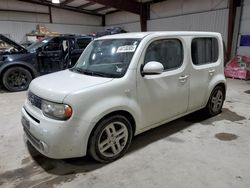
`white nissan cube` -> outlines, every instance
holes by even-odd
[[[198,110],[205,109],[210,116],[220,114],[226,93],[226,82],[223,71],[224,63],[223,42],[220,34],[212,32],[146,32],[144,33],[128,33],[102,37],[91,42],[82,54],[77,63],[73,68],[37,78],[31,82],[28,92],[28,96],[22,109],[22,123],[27,139],[39,152],[48,157],[57,159],[79,157],[89,154],[98,161],[103,163],[113,161],[124,155],[130,144],[133,136]]]

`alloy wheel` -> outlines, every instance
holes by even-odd
[[[102,130],[102,131],[99,137],[98,142],[98,147],[99,151],[103,156],[108,157],[113,157],[117,155],[123,150],[126,145],[128,141],[128,130],[126,126],[126,125],[121,122],[113,122],[109,124]]]

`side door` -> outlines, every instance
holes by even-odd
[[[205,106],[206,104],[206,99],[209,94],[208,89],[211,81],[216,74],[220,73],[219,50],[218,39],[214,37],[193,37],[189,40],[191,40],[191,54],[190,85],[189,110],[195,110]]]
[[[92,38],[90,37],[85,37],[83,38],[76,38],[76,42],[75,47],[72,51],[71,54],[71,60],[72,66],[75,65],[75,64],[82,53],[87,46],[92,40]]]
[[[144,65],[151,61],[156,61],[161,63],[164,67],[164,72],[158,75],[147,75],[143,77],[139,72],[137,78],[137,92],[143,118],[142,119],[142,128],[164,121],[186,112],[188,105],[189,79],[189,73],[187,67],[187,53],[185,41],[181,38],[162,38],[158,39],[155,39],[148,44],[142,55],[140,64]]]
[[[39,60],[39,68],[40,72],[44,74],[57,71],[61,69],[60,67],[61,67],[60,63],[62,58],[63,52],[63,46],[62,41],[60,38],[56,37],[56,38],[51,39],[47,44],[42,47],[38,54]]]

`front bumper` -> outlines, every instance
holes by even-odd
[[[46,156],[52,158],[58,159],[78,157],[85,156],[87,151],[87,142],[89,134],[89,128],[91,124],[81,119],[75,118],[72,116],[68,121],[62,121],[54,120],[44,116],[41,110],[35,107],[26,99],[23,109],[22,107],[22,123],[25,134],[30,143],[41,153]]]

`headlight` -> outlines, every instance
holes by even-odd
[[[51,118],[59,120],[66,120],[70,118],[72,114],[73,110],[72,109],[69,105],[63,104],[59,104],[43,100],[42,103],[41,108],[44,115]]]

